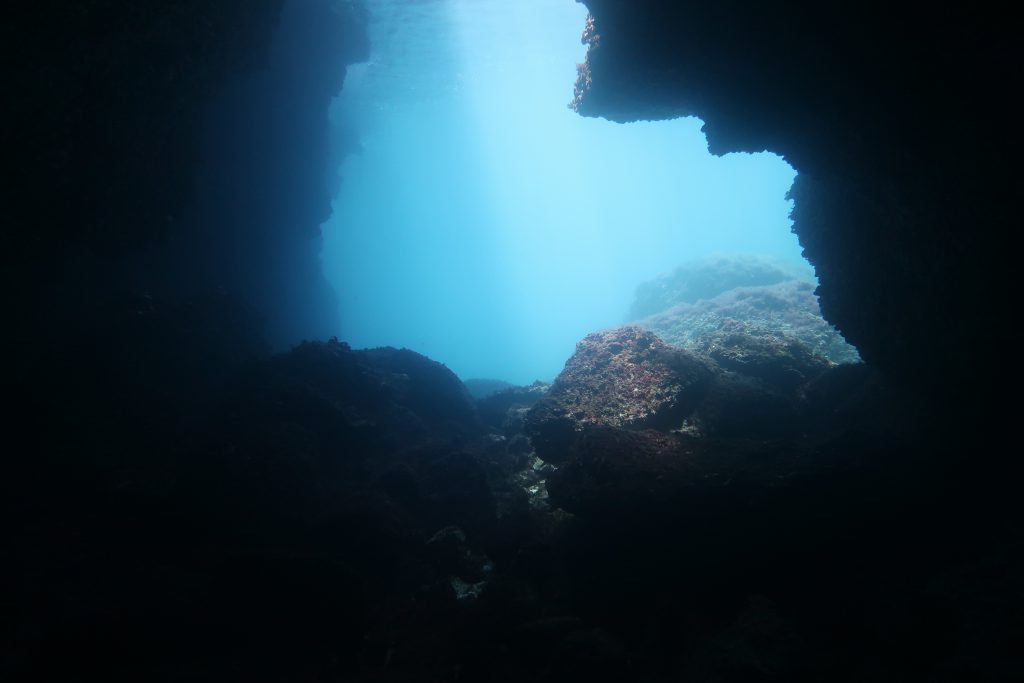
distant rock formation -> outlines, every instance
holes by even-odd
[[[769,258],[744,254],[711,257],[690,262],[638,286],[630,314],[631,323],[652,331],[669,344],[704,354],[721,345],[726,337],[740,333],[748,338],[757,337],[766,345],[786,345],[797,342],[833,363],[860,362],[860,355],[821,314],[810,270],[802,272],[794,267]]]
[[[636,320],[659,313],[679,304],[692,304],[698,301],[710,299],[735,288],[774,284],[795,279],[810,281],[811,273],[801,274],[794,268],[773,259],[743,254],[704,258],[681,265],[670,273],[661,275],[638,286],[629,314],[629,320]]]
[[[776,284],[761,286],[736,287],[708,299],[676,305],[634,323],[656,333],[668,343],[693,351],[708,353],[730,335],[741,333],[749,337],[757,337],[772,345],[798,342],[833,363],[852,363],[860,360],[857,350],[845,341],[838,331],[821,317],[813,284],[805,281],[790,279]]]

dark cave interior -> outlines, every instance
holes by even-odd
[[[353,350],[328,335],[334,296],[319,270],[319,226],[330,211],[333,171],[354,142],[328,126],[327,107],[344,82],[343,68],[366,55],[365,15],[358,3],[305,0],[234,2],[86,0],[73,6],[46,0],[23,7],[2,28],[9,63],[3,139],[10,165],[3,293],[9,315],[4,499],[7,509],[0,674],[6,680],[595,681],[1007,681],[1024,679],[1020,465],[1007,444],[1010,366],[991,332],[1008,325],[1005,251],[1020,193],[1012,147],[1020,50],[1013,23],[994,2],[949,8],[930,3],[587,0],[589,49],[573,102],[578,114],[625,121],[699,115],[713,153],[772,150],[795,167],[793,227],[818,277],[822,312],[859,350],[866,363],[823,369],[796,351],[731,339],[707,360],[679,354],[634,328],[587,336],[552,387],[521,387],[478,400],[443,366],[407,349]],[[643,364],[651,381],[674,392],[671,406],[650,393],[613,415],[598,388],[624,383],[629,364]],[[270,350],[295,335],[318,340],[275,355]],[[685,415],[698,437],[667,430]],[[543,478],[550,499],[525,494]]]

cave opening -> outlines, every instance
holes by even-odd
[[[324,227],[323,268],[340,299],[341,337],[357,347],[406,346],[445,363],[462,378],[491,378],[519,384],[553,379],[584,334],[662,312],[642,294],[678,286],[682,279],[725,278],[720,289],[791,279],[805,283],[795,296],[813,298],[814,275],[790,229],[788,191],[796,172],[781,158],[771,153],[711,156],[698,118],[620,123],[579,116],[566,104],[586,47],[579,38],[588,10],[573,0],[509,3],[444,1],[420,3],[370,1],[370,60],[349,68],[344,89],[331,108],[336,136],[358,139],[357,150],[342,165],[331,217]],[[855,358],[856,352],[835,335],[836,360]],[[665,309],[681,301],[660,300]]]

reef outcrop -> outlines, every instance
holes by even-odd
[[[740,254],[716,256],[694,261],[681,265],[673,270],[640,284],[637,288],[629,313],[629,319],[634,320],[657,314],[680,304],[694,304],[702,300],[709,300],[736,288],[765,286],[798,279],[809,280],[809,273],[801,273],[794,268],[767,258]]]
[[[574,435],[589,425],[599,424],[629,428],[658,427],[667,429],[678,425],[693,408],[696,398],[702,395],[713,373],[704,361],[686,352],[669,347],[653,334],[636,327],[624,327],[589,335],[577,344],[577,349],[544,398],[527,415],[527,430],[541,458],[559,463]]]
[[[697,354],[665,344],[653,333],[631,325],[586,336],[550,389],[527,414],[525,427],[540,458],[559,465],[569,459],[580,437],[593,427],[635,431],[652,430],[681,433],[754,438],[796,433],[803,387],[834,366],[796,340],[771,336],[752,336],[736,330],[709,339],[705,354]]]
[[[833,363],[852,363],[861,361],[857,350],[845,341],[835,328],[822,318],[813,284],[800,280],[787,280],[777,284],[761,286],[737,287],[707,299],[675,305],[640,320],[636,324],[655,333],[669,344],[706,354],[724,336],[739,332],[748,337],[758,337],[780,341],[786,339],[797,341]]]

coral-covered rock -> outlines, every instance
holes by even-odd
[[[737,324],[701,338],[700,355],[666,345],[653,334],[632,326],[593,334],[582,340],[545,398],[528,412],[525,426],[539,457],[556,465],[569,459],[583,432],[590,427],[611,427],[616,429],[678,431],[693,436],[766,439],[790,437],[802,431],[799,388],[832,365],[795,339],[765,334],[749,335]]]
[[[654,514],[678,505],[680,501],[719,495],[710,491],[724,482],[744,481],[761,495],[784,484],[791,472],[815,472],[817,465],[797,443],[825,429],[828,419],[806,406],[808,396],[835,399],[835,383],[817,379],[834,367],[856,368],[860,365],[835,366],[793,338],[748,334],[745,327],[737,323],[700,337],[702,356],[665,345],[653,334],[632,326],[593,334],[582,340],[547,395],[529,413],[525,426],[539,457],[557,466],[545,480],[552,504],[579,515],[601,515],[627,511]],[[837,378],[840,387],[860,381],[862,372],[848,380]]]
[[[740,254],[715,256],[690,262],[678,267],[670,273],[664,274],[637,286],[634,300],[629,313],[630,319],[638,319],[659,313],[679,304],[693,304],[700,300],[710,299],[735,288],[770,285],[792,280],[804,275],[791,266],[772,259],[751,255]],[[811,278],[808,273],[804,279]]]
[[[771,334],[751,334],[743,329],[742,325],[728,326],[703,340],[704,352],[726,369],[761,379],[770,385],[785,390],[791,390],[815,377],[832,365],[828,360],[816,354],[797,339]]]
[[[577,433],[589,424],[628,428],[652,428],[669,429],[678,425],[693,408],[707,387],[714,371],[706,361],[687,352],[669,347],[654,334],[636,327],[624,327],[589,335],[583,339],[546,396],[527,415],[527,428],[539,456],[551,462],[560,460]]]
[[[777,284],[734,288],[709,298],[690,303],[679,303],[635,323],[658,334],[667,343],[691,350],[706,353],[715,336],[722,332],[741,331],[748,335],[798,340],[815,353],[834,363],[859,362],[859,354],[853,346],[847,343],[835,328],[822,318],[813,284],[800,280],[788,280]]]

